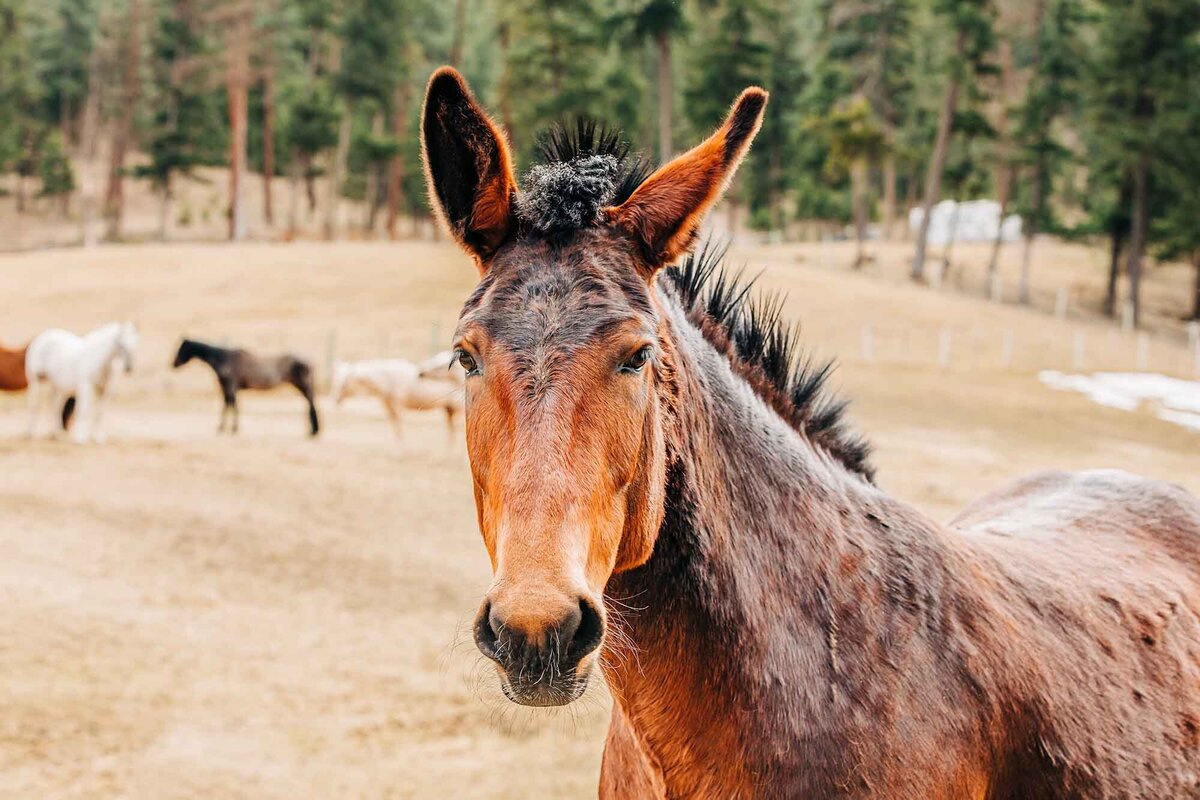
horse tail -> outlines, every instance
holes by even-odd
[[[66,399],[61,412],[61,424],[64,431],[68,430],[72,418],[76,407],[76,397],[73,394]]]

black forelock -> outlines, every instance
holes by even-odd
[[[624,203],[652,172],[652,164],[639,154],[632,153],[630,145],[621,131],[588,118],[581,117],[572,124],[556,124],[540,137],[537,146],[539,161],[525,174],[518,201],[518,212],[523,223],[537,231],[545,233],[560,233],[589,226],[597,222],[602,207]]]

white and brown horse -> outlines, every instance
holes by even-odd
[[[380,399],[398,441],[403,439],[402,417],[405,410],[442,410],[445,414],[450,435],[456,433],[456,421],[463,411],[463,378],[461,368],[452,363],[451,353],[445,351],[419,364],[401,359],[378,359],[338,363],[334,365],[330,396],[339,406],[345,399],[356,396],[369,396]]]
[[[133,322],[112,322],[81,336],[59,328],[47,330],[35,336],[25,351],[25,367],[30,411],[28,437],[35,437],[39,415],[45,405],[62,410],[56,420],[65,430],[74,412],[77,418],[71,432],[72,440],[78,443],[103,441],[104,435],[101,426],[103,410],[114,363],[121,363],[126,373],[131,372],[139,336]]]

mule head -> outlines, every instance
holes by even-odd
[[[495,576],[477,617],[474,636],[481,651],[496,662],[506,696],[525,705],[562,705],[580,696],[605,641],[608,622],[603,593],[612,574],[641,566],[650,557],[663,515],[673,351],[654,287],[656,274],[691,249],[704,213],[718,200],[759,126],[767,92],[750,87],[737,99],[725,123],[704,143],[648,175],[617,137],[584,124],[543,144],[544,163],[533,168],[519,190],[505,137],[479,106],[459,73],[445,67],[431,77],[423,107],[422,144],[431,201],[455,240],[473,257],[482,279],[462,311],[454,341],[456,358],[466,375],[466,431],[479,524]]]

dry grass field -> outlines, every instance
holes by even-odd
[[[506,704],[474,649],[467,627],[490,575],[477,533],[463,443],[448,440],[440,414],[411,415],[404,445],[396,444],[380,412],[368,403],[323,408],[325,431],[307,440],[301,401],[287,391],[243,399],[242,436],[216,437],[219,401],[212,375],[200,364],[172,373],[169,363],[180,334],[308,354],[323,371],[330,357],[423,356],[446,339],[475,275],[466,260],[445,244],[301,244],[117,246],[1,256],[0,340],[11,346],[50,325],[82,330],[121,316],[137,319],[144,339],[135,373],[112,388],[106,445],[78,448],[61,441],[24,441],[24,398],[0,398],[0,798],[582,798],[594,795],[608,702],[599,686],[581,706],[537,713]],[[854,275],[843,268],[849,249],[815,245],[742,248],[732,258],[762,272],[762,286],[788,291],[787,314],[803,320],[806,340],[815,355],[843,357],[836,381],[854,400],[851,417],[876,445],[881,485],[940,520],[971,499],[1024,472],[1044,468],[1120,467],[1174,481],[1200,493],[1200,434],[1162,422],[1149,410],[1130,413],[1092,406],[1083,396],[1050,391],[1035,379],[1038,368],[1070,368],[1082,335],[1085,368],[1132,368],[1137,344],[1089,316],[1066,318],[902,283],[883,264]],[[1165,328],[1148,341],[1150,368],[1187,377],[1191,362],[1178,330]],[[1011,364],[1000,356],[1006,336],[1012,342]],[[948,329],[950,353],[938,356]]]

